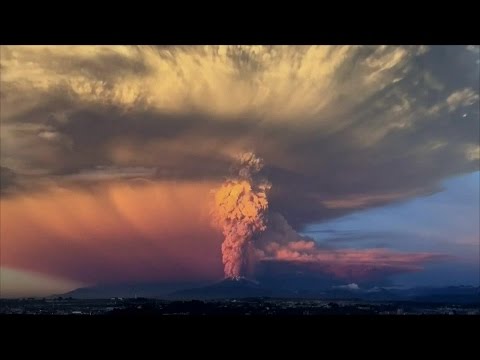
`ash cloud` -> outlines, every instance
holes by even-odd
[[[220,277],[222,272],[220,247],[222,238],[208,226],[208,211],[202,206],[208,202],[209,190],[214,184],[154,182],[139,185],[121,182],[102,182],[89,189],[77,185],[69,188],[51,187],[39,193],[29,194],[22,193],[2,198],[0,216],[1,265],[8,268],[25,270],[49,276],[57,276],[84,283],[116,283],[124,281],[140,281],[208,279]]]
[[[449,260],[449,256],[444,254],[409,252],[403,252],[382,248],[359,249],[351,248],[338,249],[328,244],[315,242],[312,238],[298,234],[288,223],[281,214],[274,213],[269,216],[267,230],[262,233],[256,243],[256,250],[257,262],[273,262],[281,265],[282,263],[295,264],[298,270],[323,274],[352,281],[365,281],[374,279],[381,280],[392,275],[404,273],[421,271],[426,263]]]
[[[226,173],[231,157],[247,148],[254,148],[267,164],[265,171],[275,186],[270,195],[270,208],[283,214],[295,229],[301,229],[305,224],[340,216],[356,210],[385,204],[436,191],[438,183],[447,177],[479,169],[477,150],[479,142],[478,80],[479,76],[478,53],[465,46],[357,46],[147,47],[87,47],[2,47],[1,58],[2,72],[1,163],[21,176],[34,171],[40,185],[46,177],[71,176],[99,166],[158,168],[157,178],[183,180],[220,180]],[[28,189],[36,188],[33,180]]]
[[[254,237],[260,251],[264,252],[263,264],[281,261],[279,257],[291,258],[297,251],[299,258],[314,257],[325,259],[328,248],[308,248],[310,239],[296,234],[308,224],[327,220],[370,207],[383,205],[439,191],[438,184],[447,177],[479,170],[480,123],[479,118],[479,67],[478,46],[252,46],[248,47],[202,46],[157,47],[143,46],[1,46],[0,63],[2,71],[0,133],[1,201],[29,198],[57,189],[80,188],[91,191],[101,182],[105,185],[142,179],[142,184],[220,182],[227,176],[232,156],[252,148],[265,162],[263,172],[274,186],[268,191],[268,221],[285,238],[295,238],[299,241],[274,240],[280,244],[279,249],[268,248],[268,237],[281,237],[268,229]],[[358,254],[356,266],[369,267],[372,257],[379,261],[387,257],[400,265],[400,258],[382,253]],[[303,249],[291,249],[291,241],[305,245]],[[299,261],[298,267],[313,266],[311,262]],[[328,253],[333,257],[346,257],[341,254]],[[282,214],[283,222],[274,214]]]
[[[373,278],[382,278],[401,273],[420,271],[425,263],[448,259],[446,255],[427,253],[404,253],[381,248],[369,249],[335,249],[324,244],[320,245],[311,238],[297,233],[280,213],[268,212],[268,192],[272,186],[265,178],[258,176],[263,167],[263,161],[250,152],[241,155],[234,164],[232,174],[215,192],[212,212],[214,224],[222,231],[224,238],[222,249],[225,277],[236,278],[243,276],[254,276],[255,266],[260,262],[268,261],[294,263],[310,271],[331,275],[337,278],[363,281]]]
[[[266,179],[258,178],[257,174],[263,167],[263,161],[250,152],[241,155],[232,168],[232,176],[224,182],[220,188],[215,191],[215,198],[212,212],[214,224],[220,228],[224,236],[222,247],[224,270],[226,278],[237,278],[246,274],[250,269],[254,247],[254,239],[267,228],[266,219],[268,208],[267,192],[271,186]]]
[[[10,169],[6,167],[0,167],[0,194],[4,195],[12,191],[15,186],[17,182],[17,176],[15,172]]]

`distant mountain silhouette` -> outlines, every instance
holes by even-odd
[[[411,300],[426,302],[441,302],[462,303],[466,303],[475,302],[480,303],[480,287],[468,286],[448,286],[450,287],[434,288],[420,288],[410,296]]]
[[[240,277],[238,278],[228,278],[214,284],[207,286],[176,291],[170,294],[170,297],[178,299],[223,299],[236,298],[259,297],[269,297],[287,295],[278,289],[274,289],[266,287],[255,281]]]
[[[206,282],[163,282],[157,283],[133,283],[105,284],[97,285],[89,287],[79,288],[64,294],[57,295],[53,295],[53,297],[71,297],[77,299],[103,299],[116,297],[131,298],[137,297],[152,298],[165,298],[171,293],[177,290],[197,286],[203,286],[207,284]]]
[[[428,287],[407,288],[377,287],[366,289],[348,286],[334,286],[327,289],[301,288],[296,289],[282,287],[275,284],[266,284],[240,277],[241,278],[228,278],[212,284],[205,282],[161,283],[120,284],[100,285],[77,289],[67,293],[53,296],[71,297],[78,299],[94,299],[118,297],[129,298],[139,297],[148,298],[156,298],[188,300],[260,298],[264,297],[275,298],[297,298],[335,300],[384,301],[448,302],[453,303],[480,303],[480,292],[479,287],[471,286],[453,286],[436,288]]]
[[[480,294],[479,287],[471,286],[450,286],[448,287],[418,287],[402,289],[396,288],[392,288],[388,289],[382,288],[369,289],[361,294],[361,298],[366,300],[375,301],[375,300],[382,301],[390,300],[395,301],[438,302],[463,303],[475,303],[480,302]]]

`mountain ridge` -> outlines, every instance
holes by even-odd
[[[129,298],[140,297],[179,300],[195,299],[199,300],[257,298],[265,297],[276,298],[295,298],[341,300],[382,301],[425,301],[429,302],[448,301],[461,303],[466,302],[480,302],[480,287],[464,285],[457,286],[435,287],[398,288],[390,287],[376,287],[365,289],[349,286],[334,286],[329,288],[307,289],[300,288],[296,289],[268,286],[252,279],[240,278],[228,278],[215,282],[152,283],[134,284],[113,284],[79,288],[60,295],[52,295],[52,297],[70,297],[78,299],[94,299],[120,297]]]

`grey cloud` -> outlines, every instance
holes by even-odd
[[[139,179],[143,178],[147,179],[155,176],[157,170],[154,168],[134,167],[124,168],[118,168],[110,166],[98,166],[93,169],[87,170],[82,170],[78,173],[73,174],[65,176],[66,179],[77,180],[77,181],[88,180],[99,181],[103,180],[126,179]]]
[[[281,212],[296,230],[313,221],[321,221],[362,209],[437,191],[439,182],[452,175],[478,170],[479,164],[469,152],[479,142],[480,126],[478,105],[479,71],[474,52],[461,46],[433,46],[427,49],[416,47],[368,47],[336,48],[317,54],[307,47],[227,48],[223,56],[222,48],[174,47],[147,48],[138,47],[115,51],[105,50],[94,56],[82,53],[76,57],[50,49],[42,53],[36,64],[54,77],[44,84],[40,78],[30,87],[25,87],[20,75],[2,78],[2,114],[2,164],[19,173],[27,169],[43,170],[42,177],[93,179],[84,175],[99,165],[112,169],[156,169],[152,179],[220,179],[227,174],[232,153],[251,148],[266,161],[265,173],[273,185],[270,196],[271,210]],[[12,54],[2,50],[2,72],[14,71],[9,61]],[[326,201],[352,201],[352,207],[330,208]],[[71,74],[83,86],[73,85],[63,80]],[[34,53],[25,51],[21,59],[34,61]],[[165,86],[165,93],[157,93],[157,87]],[[42,61],[42,57],[52,58],[52,62]],[[65,141],[54,141],[57,135]],[[178,84],[186,84],[185,90]]]
[[[5,194],[15,186],[17,178],[17,176],[14,171],[6,167],[1,166],[0,169],[0,194]]]

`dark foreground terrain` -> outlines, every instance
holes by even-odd
[[[97,299],[91,300],[67,298],[55,298],[51,299],[0,299],[0,314],[35,315],[81,315],[132,316],[203,315],[242,315],[292,316],[326,315],[480,315],[480,302],[458,304],[434,302],[396,301],[368,302],[352,300],[329,300],[254,298],[219,300],[207,300],[203,301],[195,300],[175,301],[141,298],[125,298]]]

